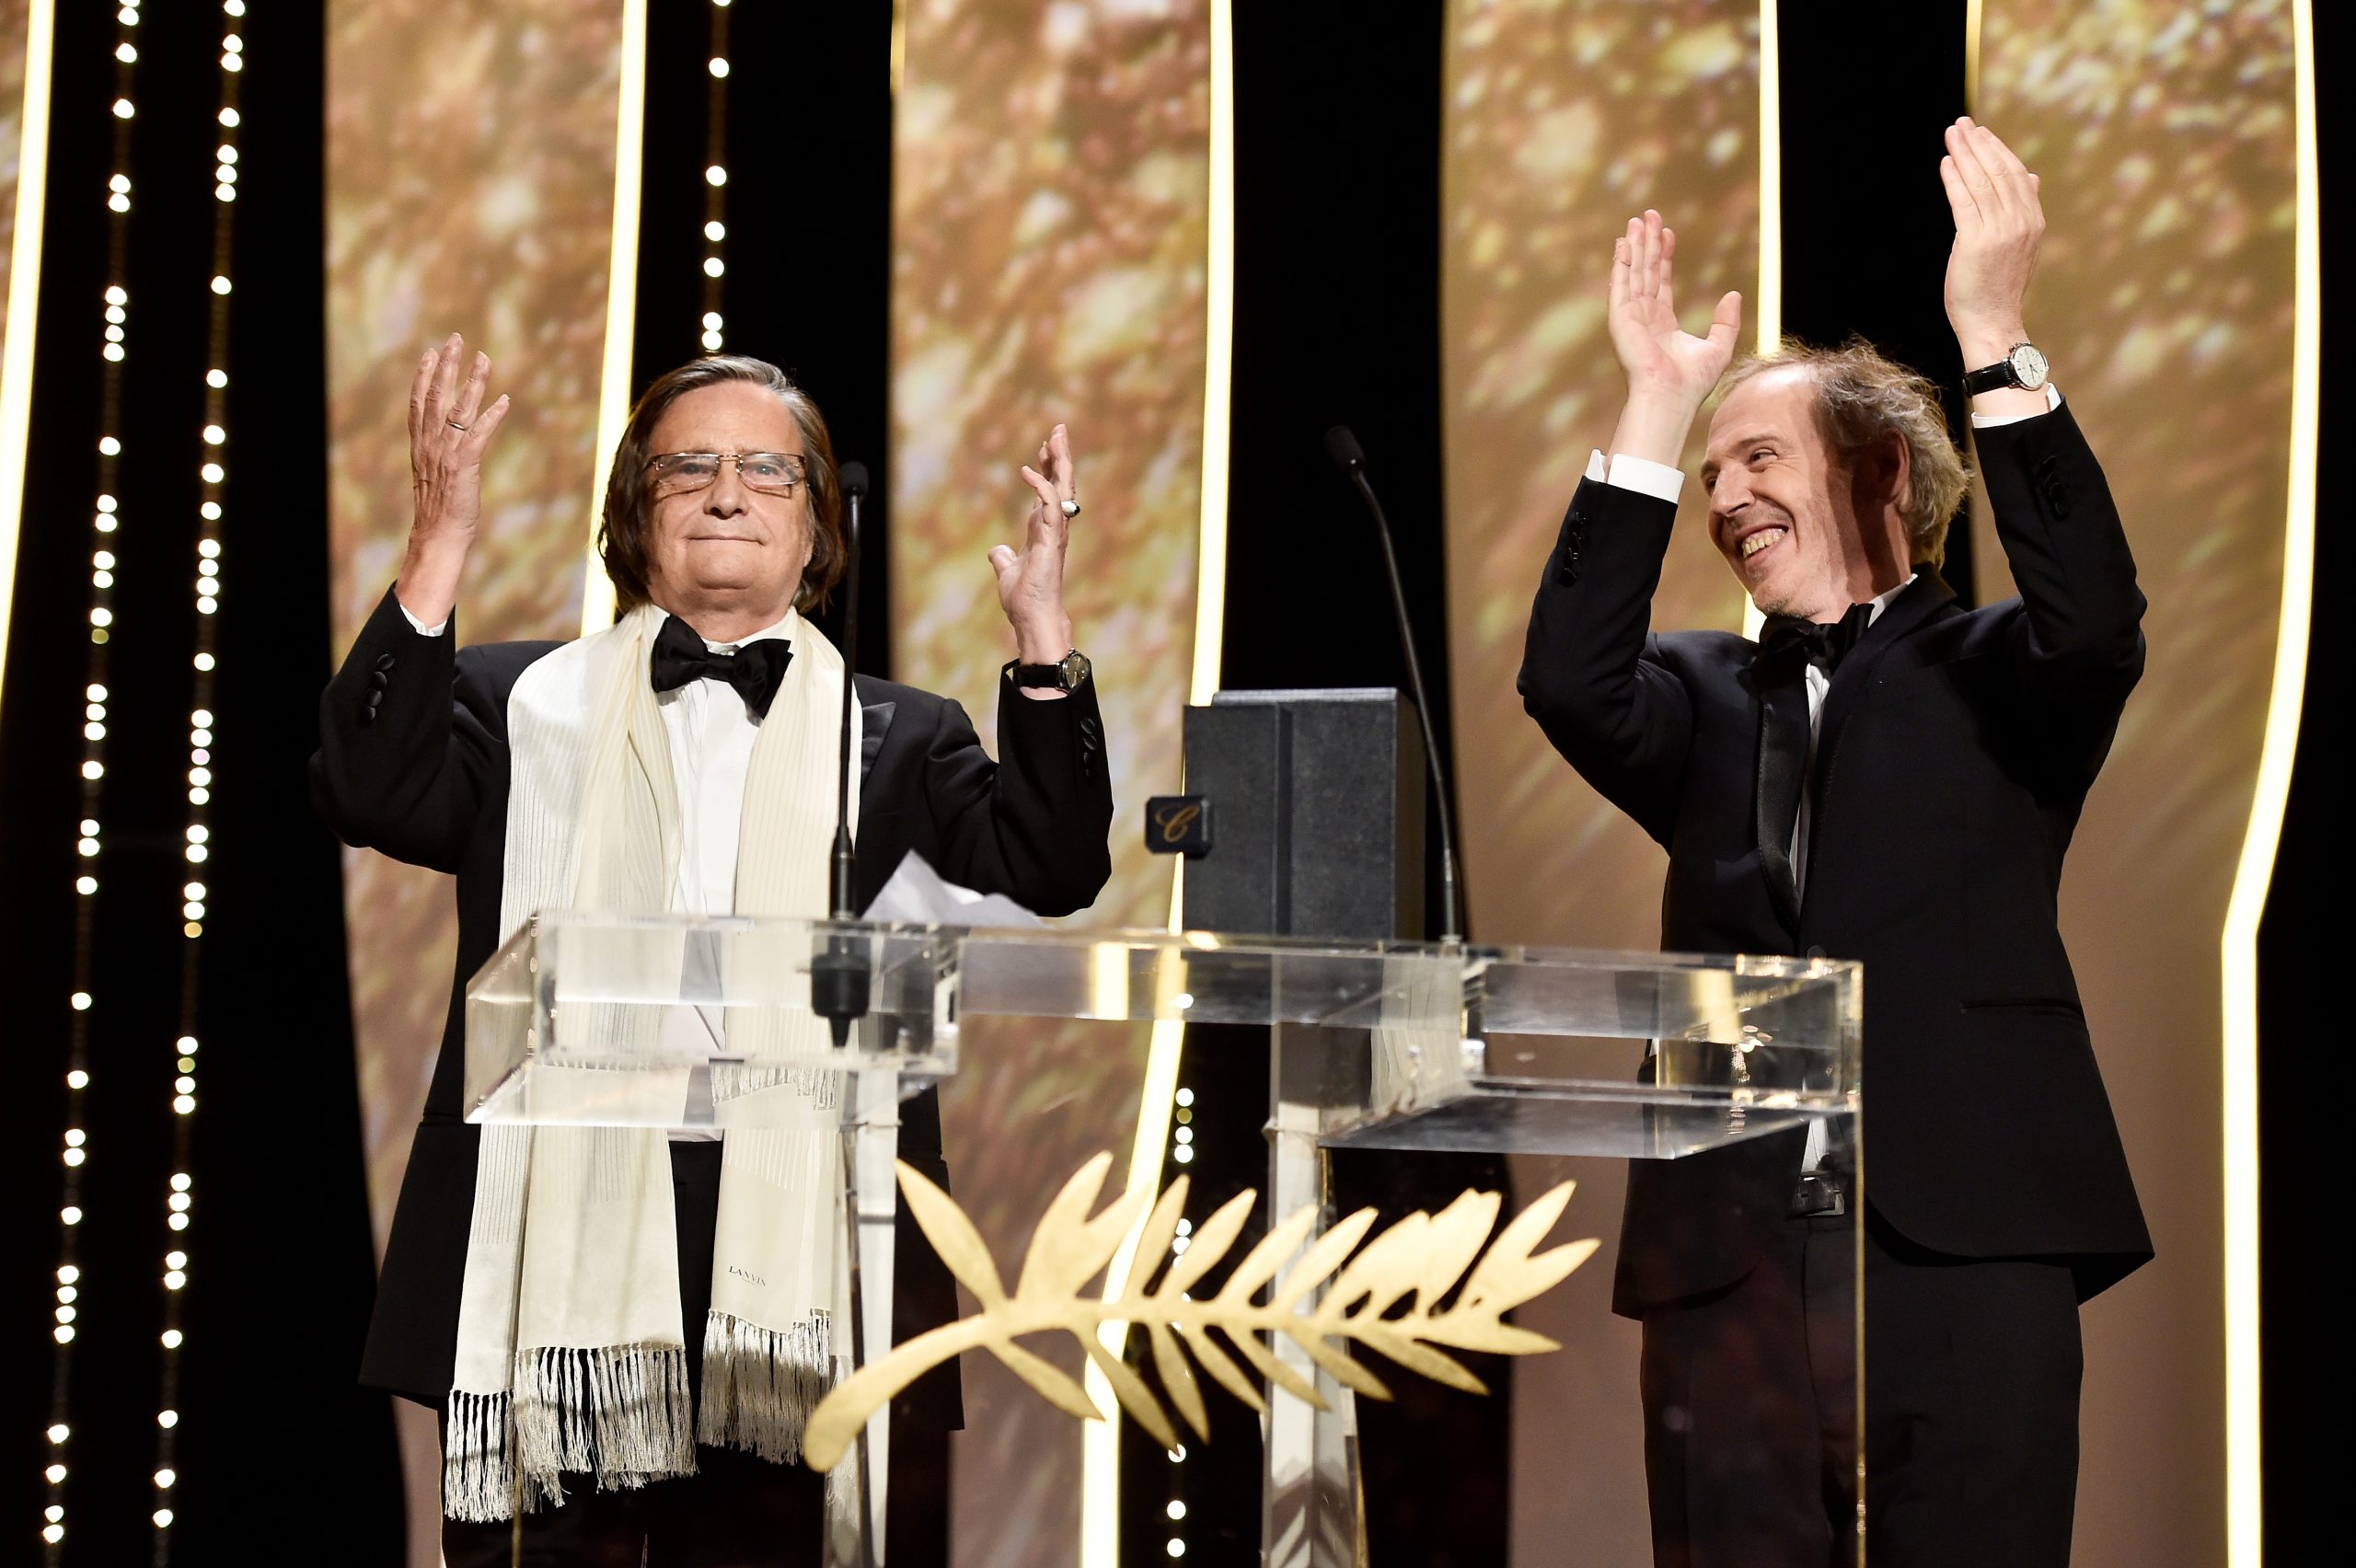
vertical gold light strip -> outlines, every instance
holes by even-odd
[[[1189,701],[1206,705],[1219,686],[1228,541],[1235,243],[1233,72],[1230,0],[1209,0],[1210,100],[1207,231],[1206,326],[1200,502],[1194,648]],[[1173,876],[1172,929],[1180,928],[1179,877]],[[1183,868],[1183,858],[1172,857],[1172,868]]]
[[[612,624],[616,596],[597,555],[596,539],[611,458],[626,425],[630,406],[639,234],[642,186],[647,0],[622,0],[610,253],[604,348],[598,396],[596,444],[592,458],[593,489],[588,510],[588,548],[583,570],[581,629],[584,636]]]
[[[1189,702],[1207,704],[1219,686],[1222,650],[1230,442],[1235,228],[1232,21],[1230,0],[1209,0],[1210,107],[1203,421],[1195,636]],[[1084,1435],[1080,1568],[1119,1568],[1120,1411],[1107,1380],[1091,1359],[1085,1368],[1085,1389],[1106,1420],[1090,1424]],[[1153,1021],[1125,1195],[1154,1193],[1161,1186],[1183,1055],[1184,1025],[1180,1020]],[[1111,1300],[1127,1288],[1149,1205],[1143,1204],[1106,1274],[1104,1297]],[[1168,929],[1184,930],[1184,859],[1172,856]],[[1105,1348],[1118,1355],[1126,1331],[1110,1324],[1099,1332]]]
[[[1776,0],[1761,0],[1759,29],[1759,245],[1755,352],[1762,356],[1777,352],[1782,344],[1783,271],[1780,120],[1780,39]],[[1744,594],[1741,601],[1743,636],[1756,640],[1763,628],[1763,612]]]
[[[0,322],[0,695],[5,693],[6,659],[19,537],[36,341],[50,121],[50,100],[54,28],[53,0],[34,0],[28,6],[15,213],[5,317]]]
[[[1777,0],[1761,0],[1759,23],[1758,83],[1759,250],[1755,349],[1761,355],[1773,353],[1781,347],[1783,299],[1780,52]]]
[[[1966,0],[1966,67],[1965,99],[1967,111],[1976,114],[1979,107],[1981,67],[1981,45],[1984,0]]]
[[[2296,237],[2289,463],[2280,617],[2267,716],[2249,820],[2229,899],[2223,941],[2223,1279],[2225,1324],[2226,1538],[2228,1568],[2262,1568],[2262,1431],[2258,941],[2281,830],[2298,739],[2311,626],[2320,370],[2320,223],[2312,9],[2306,0],[2292,0],[2295,78]]]

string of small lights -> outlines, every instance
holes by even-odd
[[[121,513],[115,489],[121,442],[118,432],[130,303],[124,282],[132,195],[130,168],[140,13],[138,0],[124,0],[117,13],[111,169],[105,200],[109,211],[108,271],[102,298],[100,432],[94,512],[87,675],[82,755],[73,951],[70,977],[65,1126],[63,1135],[59,1262],[56,1270],[51,1417],[47,1432],[46,1496],[42,1531],[47,1563],[60,1562],[64,1535],[74,1353],[83,1281],[79,1245],[85,1178],[91,1149],[85,1124],[90,1080],[95,913],[101,865],[108,702],[108,658]]]
[[[1167,1555],[1173,1559],[1184,1557],[1187,1547],[1181,1527],[1188,1509],[1183,1494],[1188,1450],[1183,1444],[1167,1451],[1171,1462],[1170,1498],[1165,1507],[1171,1532],[1166,1544]],[[1172,1145],[1168,1152],[1170,1159],[1180,1167],[1194,1162],[1194,1127],[1195,1093],[1191,1088],[1181,1086],[1174,1091]],[[1183,1216],[1176,1221],[1171,1250],[1173,1257],[1183,1256],[1191,1245],[1193,1227],[1190,1219]]]
[[[191,879],[184,886],[179,1030],[172,1048],[173,1148],[165,1200],[166,1251],[162,1258],[163,1312],[153,1513],[156,1568],[166,1568],[170,1561],[179,1420],[178,1405],[184,1293],[191,1271],[188,1245],[194,1202],[191,1156],[197,1100],[198,1022],[208,891],[202,869],[213,855],[209,817],[215,719],[212,710],[216,668],[216,614],[221,601],[227,380],[235,208],[238,175],[239,86],[244,67],[246,0],[221,0],[225,21],[219,59],[220,80],[210,298],[209,348],[199,450],[202,493],[196,555],[194,646],[191,662],[184,857]]]
[[[707,353],[717,353],[723,348],[726,216],[726,136],[730,64],[728,54],[728,26],[731,0],[712,0],[707,99],[708,112],[705,223],[706,253],[702,264],[702,345]]]

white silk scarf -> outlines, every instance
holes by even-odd
[[[629,1488],[695,1471],[695,1443],[741,1447],[780,1463],[798,1459],[803,1424],[839,1370],[829,1325],[847,1315],[837,1085],[826,1026],[801,1002],[726,1010],[728,1052],[752,1065],[713,1068],[714,1116],[725,1132],[699,1398],[690,1402],[667,1139],[655,1128],[499,1124],[483,1128],[445,1438],[444,1513],[458,1520],[495,1520],[563,1498],[562,1473],[589,1473],[600,1488]],[[526,668],[509,698],[510,789],[500,922],[506,936],[541,911],[654,913],[669,907],[681,847],[680,809],[649,661],[664,612],[642,605],[608,628],[561,647]],[[751,752],[741,816],[735,906],[739,915],[826,916],[844,665],[832,643],[797,614],[783,628],[792,656]],[[652,1042],[661,1024],[654,1009],[575,1006],[560,1023],[628,1052]],[[573,1068],[583,1096],[611,1097],[610,1071]],[[851,821],[857,822],[859,777],[850,777]]]

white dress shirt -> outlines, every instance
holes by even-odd
[[[745,783],[759,724],[735,689],[720,679],[706,677],[656,696],[664,726],[680,816],[680,851],[669,907],[674,912],[720,916],[733,912],[734,882]],[[722,1009],[680,1007],[665,1019],[664,1034],[687,1050],[699,1050],[705,1035],[718,1039]],[[705,642],[712,653],[732,653],[752,641],[782,637],[793,616],[789,616],[735,643]],[[690,1105],[710,1101],[704,1069],[698,1069],[689,1090]],[[717,1140],[717,1130],[695,1129],[672,1131],[674,1141]],[[443,636],[448,621],[428,628],[403,605],[402,614],[422,636]]]

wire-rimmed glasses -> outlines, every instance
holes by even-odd
[[[680,452],[655,455],[647,461],[658,494],[673,494],[699,491],[715,482],[724,465],[733,463],[741,484],[761,493],[791,497],[805,477],[805,462],[802,455],[772,452],[737,453]]]

